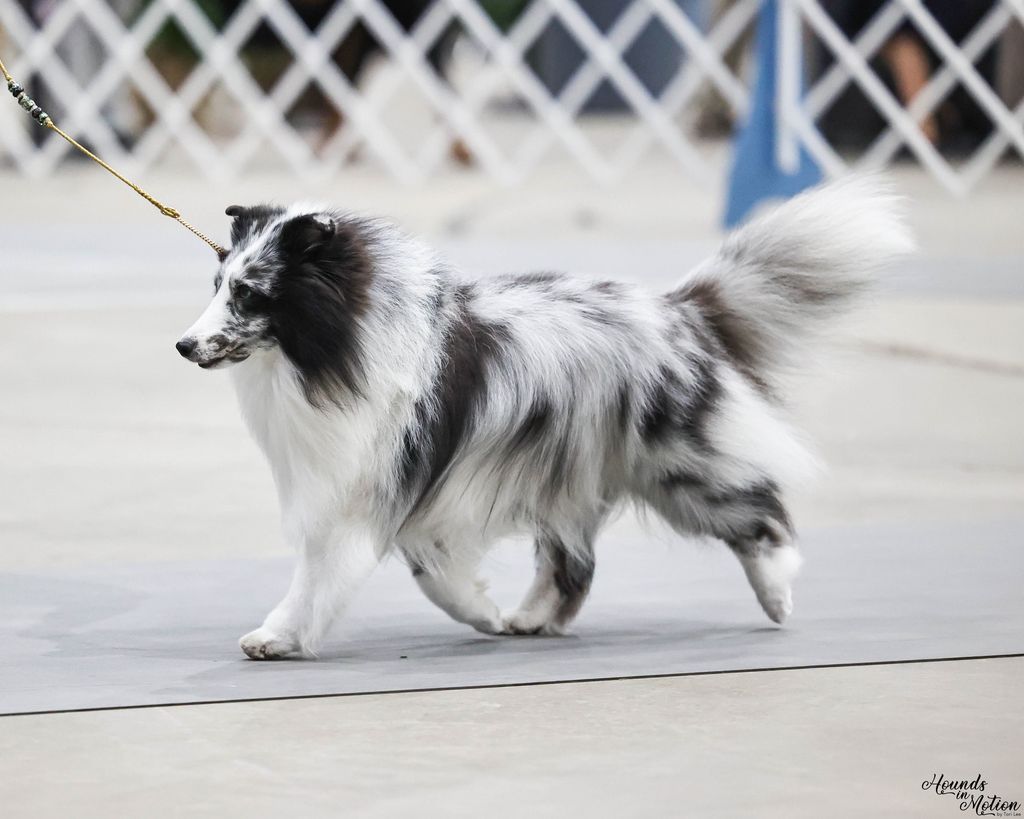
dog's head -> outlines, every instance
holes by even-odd
[[[327,374],[345,381],[355,377],[358,318],[366,311],[372,267],[359,222],[319,210],[263,206],[249,207],[231,206],[225,212],[233,218],[231,235],[232,247],[223,256],[214,281],[214,296],[208,307],[176,344],[179,354],[203,368],[212,369],[243,361],[258,352],[279,347],[293,362],[309,383]]]

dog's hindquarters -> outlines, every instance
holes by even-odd
[[[627,286],[548,274],[503,277],[461,288],[455,326],[478,330],[448,334],[449,345],[465,342],[465,351],[448,350],[443,373],[473,372],[477,399],[451,411],[465,422],[445,450],[449,456],[401,530],[417,579],[429,597],[455,618],[490,634],[497,630],[495,608],[475,580],[479,556],[495,536],[530,525],[536,529],[538,554],[535,581],[518,610],[500,621],[502,633],[549,633],[563,630],[585,599],[594,569],[592,542],[608,511],[628,495],[655,510],[682,534],[721,538],[737,556],[768,616],[780,622],[791,610],[789,582],[799,563],[784,494],[814,463],[780,412],[781,373],[807,357],[812,335],[866,286],[872,273],[909,245],[888,198],[861,182],[800,197],[727,238],[720,252],[669,295],[654,297]],[[426,405],[443,408],[457,391],[434,389]],[[437,537],[445,541],[445,559],[429,559]],[[431,424],[422,436],[429,454]]]
[[[813,470],[813,460],[780,413],[781,373],[801,366],[811,355],[813,337],[870,285],[872,276],[913,246],[892,198],[870,179],[834,185],[800,196],[728,236],[719,252],[665,297],[679,327],[678,362],[664,368],[647,401],[647,423],[641,426],[644,448],[638,471],[638,496],[681,533],[722,539],[738,557],[762,607],[771,619],[779,623],[791,612],[790,582],[800,564],[783,492]]]

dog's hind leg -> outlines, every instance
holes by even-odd
[[[413,576],[428,599],[450,616],[454,620],[471,626],[478,631],[487,634],[499,634],[503,628],[499,609],[486,593],[486,583],[477,577],[477,572],[482,555],[476,552],[466,554],[452,553],[449,549],[443,556],[426,566],[411,559]]]
[[[581,534],[570,544],[559,536],[550,532],[543,532],[536,539],[536,573],[532,584],[519,608],[504,618],[504,633],[512,635],[543,634],[561,634],[578,612],[590,589],[595,566],[592,542],[590,538]]]
[[[769,618],[781,624],[792,611],[791,583],[802,562],[794,543],[792,525],[776,484],[769,480],[754,481],[744,486],[728,488],[712,488],[695,477],[675,474],[662,481],[657,490],[648,494],[646,500],[681,534],[717,537],[725,542],[738,558],[759,603]]]

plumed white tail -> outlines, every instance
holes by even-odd
[[[762,380],[770,380],[773,373],[801,362],[814,334],[870,287],[880,271],[913,250],[914,244],[905,222],[900,200],[879,178],[870,176],[838,182],[808,191],[777,207],[728,235],[716,256],[696,269],[671,296],[695,303],[738,367]]]

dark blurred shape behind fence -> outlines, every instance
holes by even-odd
[[[115,162],[135,172],[168,159],[185,159],[214,177],[229,178],[253,166],[282,166],[305,178],[320,178],[353,163],[374,163],[402,181],[420,182],[451,163],[475,166],[504,184],[522,180],[555,156],[568,159],[593,178],[611,183],[657,151],[691,177],[706,182],[722,170],[708,162],[707,139],[724,135],[748,109],[751,83],[760,58],[787,61],[805,74],[807,90],[778,100],[779,128],[806,148],[828,174],[841,173],[851,162],[871,167],[913,156],[952,192],[965,193],[1006,156],[1024,156],[1024,0],[445,0],[0,0],[0,46],[10,67],[61,124]],[[32,176],[46,176],[67,158],[66,147],[30,129],[14,110],[0,109],[0,157]],[[751,54],[749,33],[763,2],[780,2],[803,34],[776,54]]]

